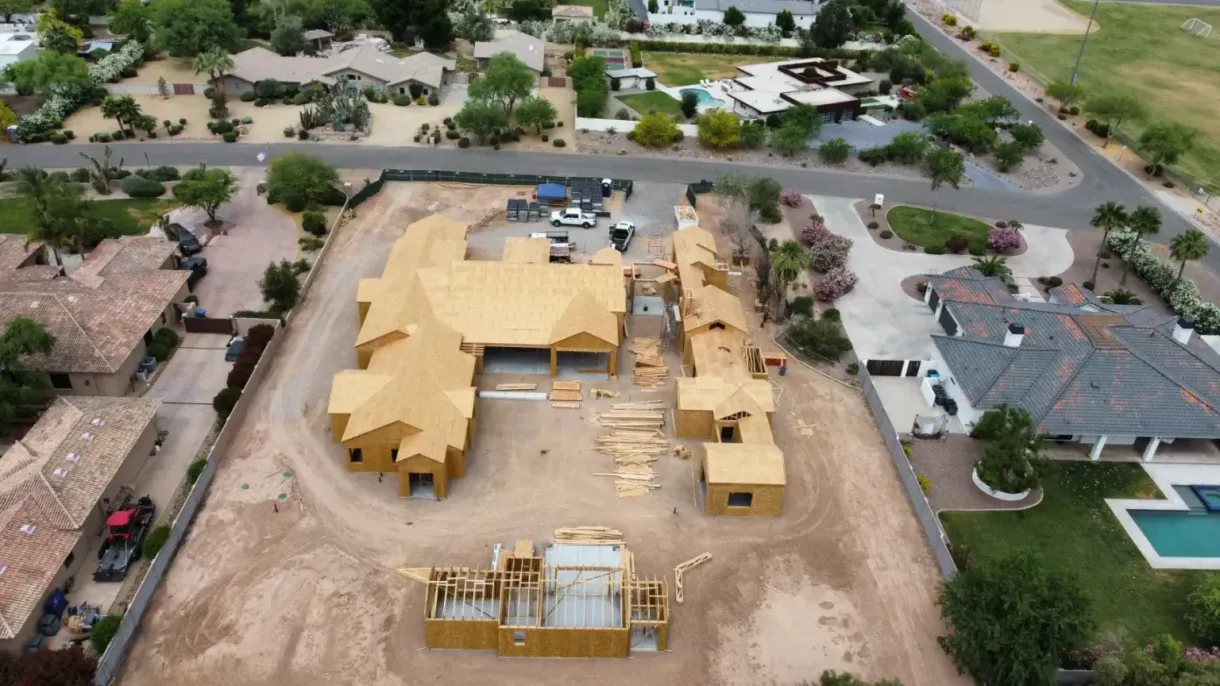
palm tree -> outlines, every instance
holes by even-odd
[[[810,259],[807,249],[795,240],[786,240],[779,244],[770,254],[770,269],[772,277],[777,282],[779,295],[786,300],[789,285],[802,273],[809,269]]]
[[[32,199],[35,207],[35,221],[27,234],[25,246],[27,250],[32,243],[43,243],[49,247],[57,265],[62,265],[58,249],[61,239],[56,230],[54,218],[51,211],[51,198],[59,182],[55,181],[43,169],[27,166],[18,170],[16,177],[16,187],[18,192]]]
[[[224,93],[222,77],[234,69],[234,63],[231,55],[221,48],[215,47],[196,56],[194,62],[195,74],[205,72],[209,74],[210,83],[219,96],[220,101],[224,102]]]
[[[1103,237],[1096,258],[1094,267],[1090,281],[1095,285],[1102,256],[1106,248],[1108,236],[1111,231],[1122,227],[1128,222],[1128,216],[1125,207],[1109,200],[1095,209],[1095,213],[1090,223],[1093,227],[1103,230]]]
[[[1159,233],[1162,222],[1161,214],[1158,208],[1151,206],[1139,206],[1129,214],[1127,228],[1142,239],[1148,236]],[[1125,284],[1129,271],[1129,264],[1124,260],[1124,269],[1120,281],[1120,286]]]
[[[994,255],[987,257],[975,257],[973,261],[972,268],[984,275],[988,277],[996,277],[1005,278],[1011,275],[1011,271],[1007,264],[1006,258]]]
[[[1111,304],[1120,305],[1139,305],[1143,302],[1131,291],[1120,288],[1105,293],[1104,296]]]
[[[1191,229],[1173,238],[1170,244],[1170,254],[1173,259],[1180,262],[1179,271],[1171,290],[1175,291],[1181,280],[1187,262],[1203,259],[1208,254],[1209,244],[1203,232],[1195,229]]]

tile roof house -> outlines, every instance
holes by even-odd
[[[10,236],[0,243],[0,323],[21,315],[42,323],[56,341],[51,354],[24,362],[31,369],[46,372],[53,390],[68,394],[121,396],[130,392],[139,360],[145,356],[145,346],[156,329],[178,323],[188,291],[188,272],[176,268],[176,244],[159,237],[143,236],[104,240],[69,276],[59,276],[59,267],[33,264],[14,267],[18,252]]]
[[[156,440],[155,417],[160,400],[131,398],[101,398],[81,396],[57,399],[23,438],[15,442],[0,459],[0,644],[23,650],[27,641],[36,634],[43,603],[53,589],[94,562],[87,554],[104,528],[105,508],[116,499],[122,486],[133,482],[146,462]]]
[[[401,58],[380,50],[374,45],[367,43],[353,43],[339,46],[336,51],[326,56],[282,56],[270,50],[256,47],[233,56],[234,66],[231,72],[224,77],[226,92],[241,93],[252,90],[257,82],[270,79],[285,83],[302,85],[315,82],[329,85],[343,81],[360,88],[371,86],[378,90],[387,90],[400,94],[408,94],[410,83],[417,83],[426,89],[438,89],[448,81],[448,76],[455,68],[455,62],[426,52],[421,52]]]
[[[476,42],[474,46],[474,54],[479,70],[485,69],[490,58],[498,54],[506,52],[512,54],[533,71],[541,73],[545,67],[545,41],[521,32],[511,31],[499,31],[496,38],[491,41]]]
[[[1129,445],[1145,441],[1144,459],[1151,460],[1160,444],[1178,439],[1220,439],[1220,356],[1193,331],[1193,321],[1159,316],[1147,307],[1107,304],[1093,294],[1070,284],[1051,290],[1049,302],[1029,302],[1012,297],[1003,281],[965,267],[928,278],[925,302],[946,333],[934,336],[933,364],[948,395],[957,402],[962,423],[969,426],[987,409],[1004,403],[1028,411],[1038,428],[1059,440],[1093,444],[1090,456],[1096,460],[1107,443]]]
[[[808,2],[801,0],[659,0],[657,13],[647,13],[647,19],[650,24],[662,24],[671,23],[694,24],[701,20],[722,23],[725,11],[732,6],[741,11],[745,18],[745,25],[754,28],[761,28],[775,23],[776,15],[785,10],[791,12],[797,27],[807,29],[811,27],[818,11],[823,6],[823,2]]]

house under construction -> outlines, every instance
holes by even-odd
[[[467,226],[439,214],[412,223],[395,243],[380,278],[360,280],[357,292],[357,308],[361,327],[356,342],[358,368],[335,375],[328,408],[333,439],[344,444],[348,470],[398,474],[400,496],[445,498],[450,479],[465,475],[465,456],[475,433],[476,378],[482,370],[484,356],[498,348],[525,348],[549,350],[552,375],[561,354],[594,354],[604,360],[607,374],[615,374],[618,348],[625,328],[626,293],[621,264],[550,264],[544,239],[509,242],[504,261],[465,261]]]
[[[679,437],[705,440],[699,480],[706,514],[780,516],[786,480],[783,454],[773,441],[771,423],[775,410],[775,398],[762,351],[751,342],[745,313],[738,297],[727,291],[727,264],[718,256],[713,235],[694,225],[674,233],[672,258],[680,279],[675,286],[680,326],[679,338],[688,375],[677,379],[676,431]]]
[[[636,575],[633,555],[621,541],[592,543],[558,542],[547,546],[540,557],[535,555],[533,542],[519,541],[514,552],[498,554],[494,569],[458,568],[453,567],[422,570],[426,577],[425,640],[427,648],[495,650],[502,657],[628,657],[632,651],[663,651],[667,649],[669,617],[668,592],[665,581]]]

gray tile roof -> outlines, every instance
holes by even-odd
[[[479,59],[488,59],[498,54],[506,52],[511,53],[532,70],[541,72],[545,65],[545,44],[542,40],[521,32],[499,32],[499,37],[491,41],[478,42],[474,44],[474,58]]]
[[[1108,306],[1078,290],[1055,288],[1061,304],[1027,303],[1008,296],[998,298],[999,279],[982,279],[958,272],[928,279],[961,327],[960,337],[934,336],[934,343],[969,401],[980,410],[1006,403],[1029,411],[1040,430],[1053,434],[1157,436],[1167,438],[1220,438],[1220,356],[1195,335],[1186,346],[1171,338],[1174,324],[1144,308]],[[1019,348],[1003,346],[1008,324],[1019,323],[1027,330]]]

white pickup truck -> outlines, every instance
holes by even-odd
[[[587,229],[596,225],[597,221],[596,214],[583,212],[577,208],[569,208],[561,211],[555,211],[551,213],[551,221],[552,225],[557,227],[562,225],[575,226],[580,226]]]

